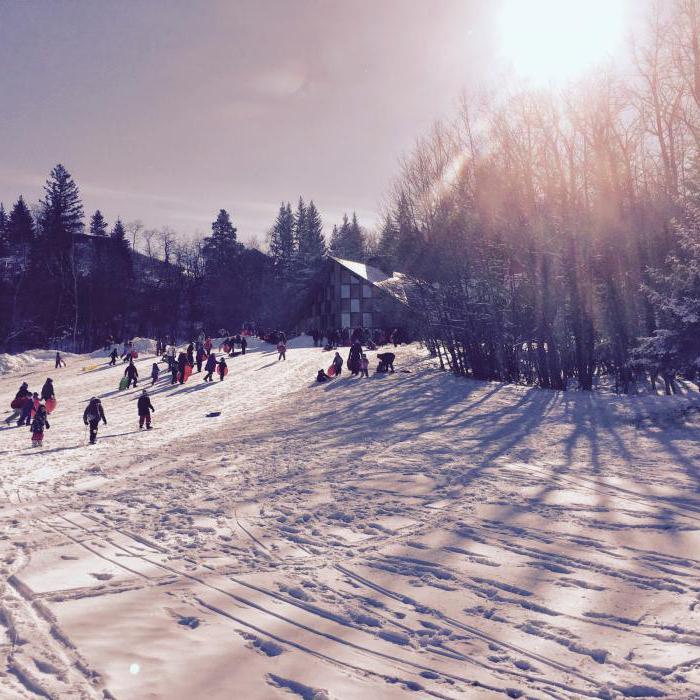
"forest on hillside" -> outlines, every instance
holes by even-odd
[[[589,390],[601,375],[608,375],[617,391],[628,392],[637,383],[658,378],[668,394],[678,389],[677,378],[697,380],[700,367],[700,9],[698,0],[657,3],[639,39],[630,45],[630,67],[600,69],[582,81],[561,90],[505,90],[464,97],[455,119],[435,125],[402,163],[377,246],[387,265],[418,277],[426,320],[424,335],[445,366],[459,374],[485,379]]]

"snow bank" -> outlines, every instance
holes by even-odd
[[[36,367],[42,363],[54,361],[56,350],[46,349],[34,349],[22,353],[14,354],[6,353],[0,354],[0,375],[19,372]],[[61,356],[65,359],[69,359],[77,356],[73,354],[61,352]]]

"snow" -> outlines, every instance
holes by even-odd
[[[314,383],[316,372],[333,358],[303,337],[290,341],[284,363],[273,347],[251,339],[248,354],[230,359],[226,381],[206,385],[196,373],[184,386],[170,386],[167,371],[151,392],[156,430],[138,432],[135,400],[142,388],[116,391],[124,366],[108,367],[103,353],[66,357],[68,367],[54,370],[52,351],[34,351],[21,358],[1,358],[0,395],[8,405],[22,380],[36,390],[52,375],[59,402],[41,450],[30,448],[29,430],[0,424],[1,563],[0,648],[6,671],[0,678],[0,697],[25,698],[309,698],[700,697],[700,424],[693,397],[619,397],[556,392],[464,380],[439,372],[419,346],[398,347],[395,374]],[[81,413],[91,395],[101,395],[108,423],[89,447]],[[145,386],[154,359],[144,338],[136,363]]]

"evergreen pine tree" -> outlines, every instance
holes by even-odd
[[[380,233],[378,248],[378,254],[387,270],[393,271],[396,262],[398,250],[398,243],[399,241],[397,228],[390,214],[387,214]]]
[[[317,265],[319,261],[323,259],[326,254],[326,247],[323,232],[323,224],[319,213],[312,199],[306,209],[306,224],[305,249],[308,262],[312,265]]]
[[[120,247],[126,250],[130,249],[125,228],[120,218],[117,219],[110,235],[111,239]]]
[[[30,212],[22,196],[20,196],[14,206],[10,214],[7,224],[7,237],[11,245],[17,245],[28,246],[33,240],[35,233],[34,221]]]
[[[225,209],[221,209],[216,219],[212,224],[212,238],[221,241],[225,241],[229,243],[237,241],[237,230],[232,224],[229,213]]]
[[[0,202],[0,256],[8,255],[9,249],[9,245],[8,228],[9,220],[4,208],[3,202]]]
[[[106,237],[108,226],[100,210],[96,210],[91,218],[90,223],[89,231],[91,235]]]
[[[293,232],[294,248],[297,266],[302,267],[306,264],[308,255],[307,246],[307,209],[302,197],[300,195],[296,211],[293,218]]]
[[[406,195],[402,194],[399,199],[394,215],[395,224],[397,235],[397,242],[395,258],[395,263],[402,272],[418,272],[420,259],[423,253],[422,237],[415,223],[409,200]]]
[[[284,201],[280,206],[276,220],[270,232],[269,252],[278,276],[287,277],[291,271],[294,259],[295,248],[294,243],[294,219],[290,203],[284,204]]]
[[[45,235],[55,240],[64,239],[64,243],[68,246],[72,245],[71,236],[83,232],[83,208],[77,185],[63,165],[57,164],[51,172],[44,188],[45,194],[42,204],[41,226]]]
[[[330,248],[331,254],[337,257],[349,260],[358,261],[364,260],[364,237],[355,213],[353,211],[352,220],[349,220],[347,214],[343,214],[343,219],[340,227],[334,227],[330,243]]]
[[[700,208],[689,204],[683,221],[675,225],[680,253],[670,255],[663,270],[652,271],[652,282],[644,290],[655,312],[657,325],[654,335],[642,339],[634,354],[638,365],[649,371],[654,376],[661,374],[666,382],[666,393],[671,393],[672,385],[670,380],[679,372],[693,379],[700,370]]]

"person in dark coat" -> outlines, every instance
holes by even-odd
[[[384,353],[378,353],[376,358],[380,361],[377,370],[379,372],[385,372],[389,371],[393,373],[394,372],[394,368],[393,364],[395,359],[395,354],[390,352],[386,352]]]
[[[184,352],[180,352],[178,358],[177,362],[179,383],[182,384],[184,383],[184,377],[185,367],[188,363],[188,357]]]
[[[227,364],[223,355],[219,361],[217,371],[220,377],[220,381],[223,381],[226,373]]]
[[[208,357],[205,367],[205,372],[204,381],[213,382],[213,374],[217,367],[216,357],[215,353],[211,352]]]
[[[155,361],[152,366],[151,376],[152,380],[152,387],[158,380],[159,376],[159,372],[160,372],[158,364]]]
[[[245,336],[241,336],[240,344],[241,346],[241,354],[244,355],[246,354],[247,344],[247,340]]]
[[[192,367],[194,367],[194,346],[193,342],[190,342],[186,349],[186,353],[187,363]]]
[[[177,383],[178,379],[178,364],[174,361],[170,361],[171,385]]]
[[[24,381],[20,387],[13,400],[10,407],[13,409],[13,413],[5,419],[5,423],[8,425],[22,415],[22,410],[25,403],[25,399],[27,400],[31,399],[32,393],[28,388],[28,384]],[[18,422],[18,426],[22,424]]]
[[[145,423],[147,430],[152,429],[151,420],[151,411],[156,411],[150,402],[150,398],[146,389],[142,389],[142,394],[138,400],[137,405],[139,420],[139,430],[143,429]]]
[[[131,359],[125,370],[124,376],[128,377],[129,381],[126,388],[130,388],[133,381],[133,386],[136,387],[138,378],[138,370]]]
[[[101,419],[106,426],[107,422],[101,402],[98,398],[93,396],[90,401],[84,412],[83,417],[84,424],[89,426],[90,436],[90,444],[95,444],[96,442],[98,426]]]
[[[203,345],[198,345],[196,352],[196,360],[197,372],[201,372],[202,367],[206,354]]]
[[[61,358],[60,352],[56,351],[55,362],[55,368],[60,368],[61,366],[65,367],[66,365],[65,361]]]
[[[50,399],[55,398],[55,394],[53,384],[51,378],[47,378],[46,381],[42,387],[40,397],[41,395],[41,399],[45,401]]]
[[[329,381],[331,379],[326,373],[323,369],[319,369],[317,374],[316,381],[320,383]]]
[[[332,363],[335,371],[335,376],[338,377],[341,375],[344,362],[342,358],[338,352],[336,352]]]
[[[116,348],[113,348],[109,356],[111,359],[109,363],[110,366],[115,366],[118,355],[118,352]]]
[[[352,343],[349,353],[347,362],[347,366],[353,376],[357,376],[360,372],[360,363],[362,352],[362,347],[359,340],[355,339]]]
[[[44,405],[40,404],[37,409],[31,424],[32,442],[32,447],[37,447],[41,446],[43,440],[44,430],[50,428],[46,409]]]

